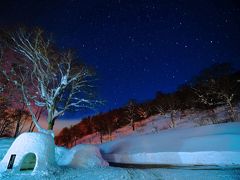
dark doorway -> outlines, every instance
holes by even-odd
[[[34,170],[34,168],[36,164],[36,155],[34,153],[30,153],[26,155],[25,155],[23,159],[20,167],[20,171],[30,170]]]

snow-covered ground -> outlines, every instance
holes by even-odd
[[[104,158],[109,162],[137,164],[159,164],[182,165],[240,165],[240,125],[239,121],[234,123],[227,123],[204,126],[192,128],[179,128],[162,131],[158,133],[149,134],[137,136],[130,136],[113,141],[100,145],[100,148]]]
[[[13,138],[0,138],[0,160],[2,160],[4,156],[7,152],[9,148],[15,139]]]
[[[189,168],[185,167],[177,168],[165,168],[143,169],[120,168],[112,167],[105,167],[83,168],[70,168],[62,167],[53,172],[44,174],[45,173],[40,173],[33,176],[28,172],[11,173],[7,174],[0,174],[0,179],[3,180],[72,180],[70,179],[79,180],[114,180],[112,179],[121,180],[135,180],[133,179],[142,180],[157,180],[161,179],[166,180],[184,180],[188,179],[201,180],[235,180],[240,179],[240,168],[225,168],[211,167]],[[0,160],[2,159],[7,150],[14,140],[5,138],[0,140]]]
[[[130,163],[158,163],[183,165],[184,160],[198,162],[205,162],[210,165],[211,164],[226,165],[225,163],[235,162],[227,165],[235,165],[236,166],[204,166],[198,167],[190,166],[186,167],[156,168],[139,169],[110,167],[82,167],[78,165],[74,167],[75,159],[81,156],[86,156],[86,148],[82,146],[77,146],[69,150],[62,148],[56,148],[57,153],[56,158],[58,165],[68,165],[73,163],[73,167],[69,167],[60,166],[52,171],[50,170],[45,173],[35,173],[34,176],[28,171],[13,173],[9,172],[0,174],[0,180],[12,179],[31,180],[59,179],[63,180],[76,179],[101,180],[120,179],[136,179],[140,180],[145,179],[149,180],[160,179],[172,180],[173,179],[181,180],[190,179],[220,179],[224,180],[229,179],[235,180],[240,178],[240,168],[239,164],[240,154],[240,123],[229,123],[195,128],[181,128],[167,130],[157,133],[148,134],[140,136],[131,136],[107,143],[100,146],[103,153],[104,157],[113,162]],[[0,160],[2,159],[12,143],[13,139],[2,138],[0,141]],[[98,150],[89,146],[89,151],[92,151],[98,155]],[[177,153],[177,157],[172,154],[163,154],[166,153]],[[203,157],[202,152],[207,153]],[[188,154],[180,154],[182,153],[190,153]],[[118,154],[121,158],[117,157]]]
[[[240,169],[235,168],[223,169],[212,169],[208,170],[203,168],[204,169],[196,169],[198,170],[179,168],[181,169],[154,168],[156,169],[132,169],[122,168],[107,167],[103,168],[85,168],[77,169],[63,168],[51,174],[36,174],[33,176],[27,173],[11,174],[2,176],[0,179],[3,180],[193,180],[191,179],[198,180],[236,180],[240,179]]]

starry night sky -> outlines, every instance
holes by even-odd
[[[170,92],[175,91],[178,86],[186,82],[196,75],[203,69],[215,63],[226,62],[230,62],[239,68],[240,56],[240,3],[236,0],[204,0],[191,0],[187,1],[179,0],[175,1],[161,0],[89,0],[88,2],[84,0],[41,0],[37,1],[31,0],[6,0],[0,2],[0,27],[22,24],[29,26],[38,26],[53,34],[53,37],[57,45],[62,48],[75,48],[77,51],[77,55],[83,59],[85,63],[92,66],[96,69],[98,77],[98,93],[101,98],[107,101],[105,105],[98,110],[101,111],[106,111],[126,104],[130,98],[142,101],[154,98],[156,91]],[[71,116],[73,118],[82,116],[79,113]]]

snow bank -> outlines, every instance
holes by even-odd
[[[68,149],[61,147],[56,147],[56,160],[58,165],[62,166],[66,166],[75,168],[82,167],[94,167],[99,166],[97,167],[104,166],[108,166],[108,164],[102,157],[100,153],[99,148],[93,145],[86,145],[80,144],[82,145],[78,145],[70,149]]]
[[[232,123],[212,125],[193,128],[182,128],[166,130],[158,133],[138,136],[131,136],[107,143],[100,145],[100,148],[104,158],[105,159],[110,162],[120,163],[147,164],[160,164],[183,165],[240,165],[240,122]]]

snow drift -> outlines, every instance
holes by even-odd
[[[154,134],[150,134],[138,136],[130,136],[100,145],[100,148],[104,158],[105,159],[110,162],[120,163],[141,164],[159,164],[182,165],[240,165],[240,123],[238,122],[232,123],[211,125],[193,128],[179,128],[167,130]]]
[[[84,167],[96,167],[96,166],[100,167],[104,166],[108,166],[108,164],[102,157],[100,153],[100,151],[98,147],[93,145],[78,145],[70,149],[67,149],[63,147],[56,147],[56,160],[58,165],[62,166],[66,166],[75,168]]]

